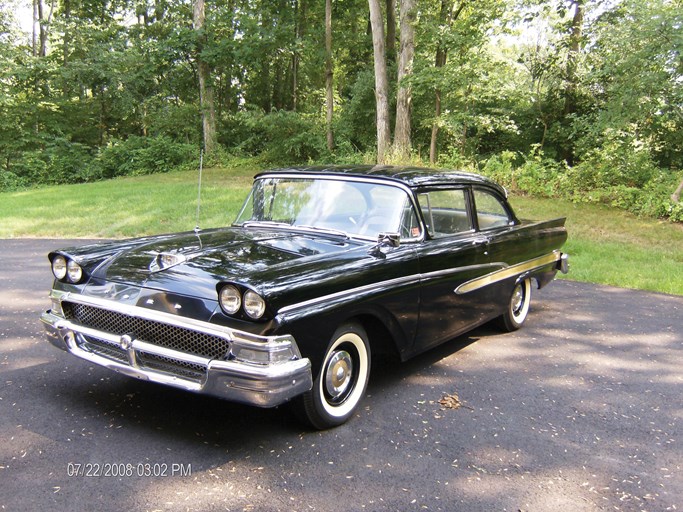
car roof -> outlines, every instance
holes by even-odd
[[[503,187],[483,176],[469,172],[452,170],[423,168],[410,166],[366,165],[331,165],[329,166],[301,166],[273,169],[259,173],[256,177],[273,174],[332,175],[360,177],[389,180],[402,183],[413,189],[436,186],[466,184],[471,185],[481,185],[493,188],[507,198],[507,192]]]

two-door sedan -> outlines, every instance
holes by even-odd
[[[239,215],[231,227],[133,239],[54,251],[48,254],[55,278],[51,295],[52,307],[41,316],[51,343],[85,360],[129,376],[257,406],[272,407],[293,400],[312,426],[322,429],[342,424],[356,412],[364,396],[371,370],[371,353],[393,353],[403,361],[493,319],[508,332],[520,328],[528,314],[533,286],[544,287],[559,271],[567,272],[567,257],[560,250],[567,237],[563,219],[540,222],[520,221],[513,212],[504,189],[484,177],[468,173],[403,167],[358,166],[275,169],[258,175]]]

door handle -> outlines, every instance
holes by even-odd
[[[476,247],[480,247],[484,246],[485,250],[484,251],[484,256],[488,256],[489,252],[488,249],[488,245],[490,241],[490,239],[486,237],[478,237],[473,240],[473,246]]]

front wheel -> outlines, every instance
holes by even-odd
[[[530,308],[532,287],[530,278],[527,278],[517,283],[516,283],[505,312],[498,320],[499,326],[505,331],[510,332],[518,330],[522,325],[526,319]]]
[[[343,424],[355,413],[367,387],[370,373],[370,348],[366,332],[360,325],[353,323],[343,325],[337,329],[326,351],[321,367],[310,391],[303,395],[303,410],[306,420],[317,429],[326,429]]]

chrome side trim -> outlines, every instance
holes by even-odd
[[[334,293],[308,300],[286,306],[278,310],[278,314],[284,314],[301,309],[336,300],[342,299],[346,297],[369,294],[395,286],[408,285],[469,271],[490,268],[496,268],[505,267],[504,263],[495,262],[483,264],[465,266],[461,267],[411,275],[378,282]]]
[[[534,259],[510,266],[503,262],[494,262],[476,265],[472,265],[391,279],[370,284],[318,297],[286,306],[278,310],[278,315],[290,313],[302,309],[354,296],[371,294],[395,286],[408,285],[475,270],[490,269],[497,269],[485,275],[462,284],[454,292],[458,294],[464,294],[524,272],[532,271],[561,260],[562,254],[556,250],[549,254]]]
[[[537,258],[506,267],[500,270],[469,281],[457,287],[454,291],[457,294],[463,294],[471,292],[492,284],[526,272],[537,270],[561,260],[561,255],[560,251],[556,250],[551,253]]]

